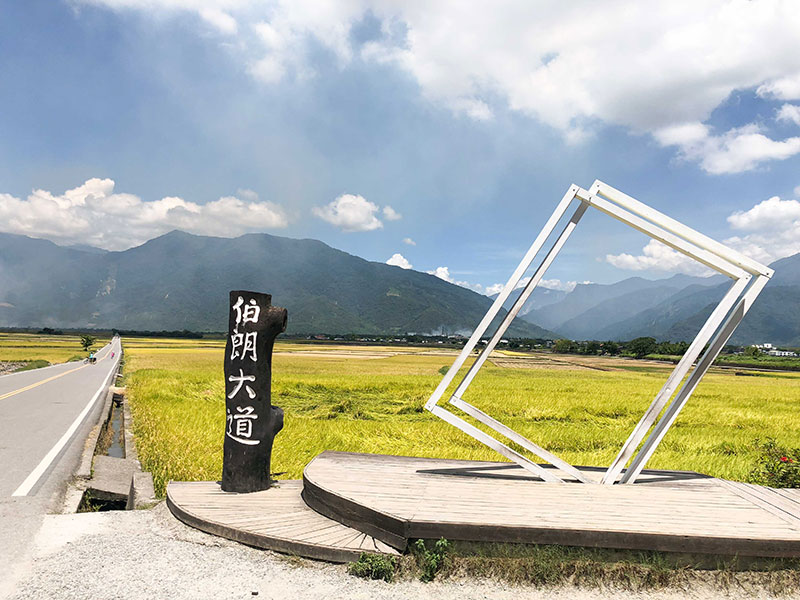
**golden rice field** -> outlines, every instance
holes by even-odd
[[[45,360],[51,364],[81,359],[88,354],[84,352],[80,343],[80,335],[46,335],[15,333],[0,333],[0,362],[29,362]],[[92,349],[96,350],[108,343],[109,338],[98,338]]]
[[[285,410],[285,427],[276,439],[271,466],[280,478],[300,478],[304,465],[325,449],[420,456],[488,460],[500,460],[498,455],[422,409],[423,405],[441,378],[440,369],[455,360],[453,352],[412,348],[366,347],[277,343],[273,366],[273,403]],[[672,365],[628,360],[504,353],[483,368],[464,398],[573,464],[606,466],[613,457],[667,376]],[[131,401],[138,452],[145,469],[153,472],[159,494],[169,480],[217,480],[221,475],[225,413],[222,365],[223,341],[202,340],[124,339],[126,383]],[[753,441],[773,436],[779,443],[795,447],[800,436],[800,373],[761,373],[748,377],[736,376],[733,371],[712,370],[705,378],[650,462],[649,467],[693,470],[729,479],[745,479],[757,460]]]

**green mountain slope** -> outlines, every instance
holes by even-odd
[[[226,327],[228,290],[249,289],[271,293],[275,304],[289,309],[289,333],[442,333],[470,333],[491,305],[491,299],[427,274],[364,260],[330,247],[316,240],[299,240],[255,233],[232,239],[197,236],[175,231],[123,252],[100,253],[60,247],[46,241],[0,233],[0,326],[110,327],[145,330],[182,329],[221,331]],[[516,322],[508,335],[551,338],[553,333],[523,321]]]

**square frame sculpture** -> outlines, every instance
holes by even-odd
[[[570,187],[520,263],[424,407],[434,414],[548,482],[564,482],[553,470],[545,468],[438,404],[442,397],[519,282],[575,200],[579,201],[578,206],[513,305],[504,316],[499,326],[449,399],[449,403],[476,420],[582,483],[598,483],[579,470],[462,399],[463,394],[534,290],[588,208],[593,207],[685,255],[731,278],[733,282],[626,441],[599,483],[608,484],[634,482],[706,372],[772,275],[773,270],[651,208],[597,179],[588,191],[576,185]],[[630,465],[624,468],[633,455]]]

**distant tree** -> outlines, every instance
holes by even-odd
[[[587,342],[585,349],[585,353],[589,355],[597,355],[602,353],[600,342],[592,340],[592,341]]]
[[[553,348],[554,352],[559,353],[569,353],[573,351],[574,345],[572,341],[567,339],[559,339],[554,342]]]
[[[86,334],[85,335],[81,335],[80,342],[84,350],[88,352],[92,345],[96,342],[96,338],[90,335]]]
[[[639,337],[632,340],[626,344],[626,349],[637,358],[641,358],[656,351],[657,346],[655,338],[651,337]]]
[[[602,343],[603,352],[611,356],[615,356],[620,354],[620,348],[619,344],[613,341],[607,341]]]
[[[752,346],[747,346],[743,352],[744,356],[752,358],[758,358],[762,354],[758,347]]]

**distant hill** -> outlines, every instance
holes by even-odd
[[[298,240],[264,234],[248,234],[234,239],[197,236],[175,231],[123,252],[105,252],[79,247],[63,248],[48,241],[0,233],[0,326],[96,327],[141,330],[168,330],[223,331],[227,326],[227,296],[230,289],[249,289],[271,293],[275,304],[289,309],[289,333],[471,333],[491,304],[491,299],[428,274],[365,260],[330,247],[316,240]],[[556,334],[519,319],[508,333],[512,336],[553,338]]]
[[[731,284],[727,278],[720,276],[705,278],[678,275],[654,281],[634,277],[610,285],[590,284],[580,285],[558,301],[526,311],[523,317],[572,339],[627,340],[642,336],[653,336],[660,340],[687,341],[692,339]],[[770,265],[776,272],[731,339],[732,343],[743,344],[766,342],[787,346],[800,346],[800,253],[777,261]]]

